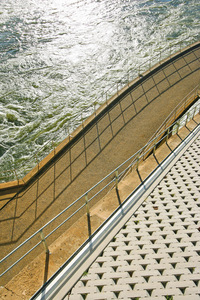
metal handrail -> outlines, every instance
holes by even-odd
[[[0,260],[0,263],[2,263],[12,255],[26,244],[38,234],[42,235],[41,234],[45,228],[46,228],[55,220],[70,208],[78,202],[83,198],[87,196],[87,198],[89,193],[93,190],[112,175],[117,173],[117,181],[114,186],[117,186],[118,182],[122,179],[127,172],[128,171],[135,166],[137,169],[139,163],[147,153],[160,143],[160,139],[156,144],[154,141],[159,139],[157,138],[161,136],[161,140],[166,139],[167,142],[168,137],[173,131],[173,127],[178,123],[180,123],[181,118],[180,118],[172,124],[167,128],[161,132],[149,142],[126,160],[97,183],[77,199],[58,214],[28,238],[13,250]],[[116,180],[116,175],[115,178],[111,180],[107,183],[94,195],[83,204],[76,210],[67,218],[56,227],[49,233],[45,236],[35,245],[30,249],[10,266],[6,270],[0,274],[0,278],[16,265],[25,257],[44,241],[71,218],[79,211],[84,207],[109,186]],[[131,164],[127,167],[120,173],[118,174],[120,168],[127,164],[131,160],[132,160]],[[153,141],[153,146],[146,151],[143,150],[148,148],[146,147],[151,144],[151,146]],[[194,107],[194,111],[192,117],[193,118],[196,111],[196,107]],[[185,124],[186,126],[187,119],[186,117]],[[89,236],[91,232],[89,230]],[[48,247],[46,243],[47,250]]]
[[[106,221],[102,223],[98,229],[94,231],[90,238],[85,241],[74,253],[71,257],[67,259],[64,263],[44,285],[37,291],[34,294],[31,298],[31,300],[35,300],[59,298],[63,299],[68,296],[70,298],[72,288],[74,287],[81,274],[85,274],[85,270],[89,269],[91,262],[91,255],[96,258],[101,255],[103,247],[111,241],[122,227],[128,221],[135,211],[140,203],[145,200],[148,192],[152,190],[155,183],[159,183],[161,177],[163,178],[170,166],[176,162],[179,157],[190,144],[195,141],[200,131],[200,125],[197,125],[181,143],[176,148],[173,152],[166,157],[152,172],[128,197],[118,208],[116,208]]]
[[[200,82],[194,89],[185,96],[182,100],[174,109],[163,122],[153,135],[149,140],[148,142],[150,142],[160,131],[165,129],[166,131],[166,125],[168,121],[173,119],[173,123],[176,119],[178,110],[179,110],[183,107],[186,108],[186,105],[187,101],[196,96],[198,97],[200,94]],[[171,120],[170,124],[172,122]],[[174,115],[174,119],[173,117]]]
[[[135,72],[136,68],[130,68],[127,72],[127,77],[124,81],[120,80],[116,82],[113,86],[105,91],[101,96],[96,98],[94,102],[93,100],[92,106],[94,107],[94,112],[95,114],[100,105],[99,103],[104,103],[108,105],[107,99],[109,94],[109,98],[110,97],[115,94],[119,94],[119,84],[123,83],[120,89],[124,88],[130,85],[128,84],[132,81],[130,73],[135,74],[141,75],[141,71],[143,67],[143,70],[147,64],[148,65],[150,70],[151,68],[152,62],[155,58],[158,64],[159,63],[164,59],[163,55],[166,51],[166,57],[169,55],[167,51],[169,50],[170,56],[172,55],[171,51],[173,46],[174,47],[178,45],[180,45],[179,50],[182,51],[182,47],[184,42],[189,38],[194,40],[196,41],[198,40],[193,38],[195,37],[187,36],[182,40],[175,43],[171,44],[167,47],[158,53],[160,53],[159,58],[158,55],[151,56],[148,60],[138,66],[138,70],[136,71]],[[39,153],[41,153],[47,147],[51,144],[50,151],[55,148],[55,144],[56,133],[55,135],[52,139],[47,141],[40,149],[36,151],[30,159],[32,161],[36,161],[36,165],[38,165],[38,159]],[[73,121],[78,120],[78,124],[76,127],[72,128],[71,133],[69,129],[71,122],[71,120],[66,124],[68,132],[68,136],[70,137],[72,133],[88,116],[87,114],[84,118],[82,113],[88,113],[87,112],[88,108],[85,108],[82,112],[75,117],[74,116]],[[1,170],[2,173],[13,173],[16,180],[20,180],[19,179],[20,176],[17,175],[17,171],[15,168],[11,169]],[[9,175],[1,177],[0,176],[0,180],[2,180],[8,177]],[[26,163],[22,164],[20,169],[21,171],[24,166],[25,168],[25,164]],[[66,130],[66,126],[64,129]]]
[[[186,95],[183,99],[174,109],[169,115],[163,122],[154,134],[154,136],[162,129],[165,124],[166,126],[167,121],[175,114],[175,118],[176,116],[176,114],[178,110],[184,104],[184,107],[186,102],[186,101],[195,94],[197,96],[199,96],[200,84],[200,82],[193,90]]]

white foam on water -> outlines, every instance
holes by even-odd
[[[78,123],[76,118],[83,109],[87,109],[87,115],[91,114],[94,102],[98,105],[106,100],[101,95],[111,87],[110,94],[114,93],[113,84],[122,79],[125,83],[127,79],[127,72],[131,70],[132,77],[136,76],[139,65],[168,46],[183,39],[189,34],[188,44],[199,37],[200,28],[199,13],[199,0],[161,0],[117,0],[113,1],[101,0],[62,0],[40,1],[34,0],[23,1],[1,0],[0,5],[0,117],[0,170],[16,167],[21,177],[27,170],[19,170],[23,164],[31,168],[37,161],[31,157],[47,142],[52,139],[56,144],[67,136],[69,127],[71,131]],[[51,150],[47,147],[46,152],[39,154],[39,160]],[[176,47],[171,50],[176,51]]]

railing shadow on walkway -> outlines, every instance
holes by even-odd
[[[47,239],[52,235],[62,226],[67,222],[77,213],[84,208],[87,214],[88,232],[89,238],[91,234],[90,213],[90,205],[94,199],[107,189],[111,189],[115,187],[120,206],[121,200],[118,191],[118,184],[121,179],[129,172],[134,168],[138,171],[138,167],[140,162],[144,159],[148,153],[152,152],[154,153],[155,149],[159,144],[164,142],[168,143],[168,139],[171,134],[177,134],[178,130],[180,126],[185,126],[189,119],[193,118],[196,113],[199,112],[199,103],[198,106],[194,106],[190,112],[190,117],[187,112],[187,116],[182,119],[183,120],[179,119],[159,133],[156,137],[136,153],[130,157],[127,161],[123,162],[123,164],[119,166],[99,182],[66,208],[50,221],[48,222],[25,241],[0,261],[1,264],[5,264],[3,268],[8,268],[1,274],[1,278],[2,277],[19,263],[42,243],[43,243],[45,248],[46,254],[46,265],[45,270],[48,271],[48,258],[49,252],[47,243]],[[52,229],[52,225],[55,220],[59,218],[59,216],[64,215],[66,211],[71,210],[69,209],[78,202],[82,202],[80,206],[73,214],[66,218],[57,226]],[[11,257],[16,255],[16,252],[28,244],[31,244],[29,250],[12,264],[12,260]],[[103,182],[103,188],[99,189],[97,193],[90,195],[97,186],[102,185]],[[128,162],[128,166],[122,171],[122,166],[127,165]],[[49,233],[44,234],[47,227],[49,229]],[[139,172],[138,172],[139,176],[142,182],[142,179]],[[36,245],[32,246],[34,245],[36,238],[37,240]],[[46,280],[45,274],[44,281]],[[15,256],[14,260],[17,258]],[[176,113],[176,110],[173,112]],[[26,246],[25,249],[26,252]]]
[[[85,206],[84,201],[78,201],[72,206],[73,201],[86,191],[90,187],[86,183],[91,185],[95,183],[93,179],[93,173],[86,173],[85,183],[79,185],[79,190],[77,191],[74,183],[95,160],[98,156],[106,160],[109,158],[102,156],[103,152],[125,128],[150,105],[155,102],[171,88],[192,74],[199,70],[198,53],[198,47],[189,51],[187,50],[183,57],[179,55],[171,58],[169,62],[165,62],[164,66],[159,66],[128,88],[128,90],[121,94],[106,107],[106,112],[101,111],[94,118],[89,127],[83,123],[81,126],[84,133],[82,137],[78,136],[70,145],[69,149],[60,155],[57,162],[53,161],[52,166],[48,166],[36,181],[31,183],[26,190],[19,193],[1,209],[1,225],[4,230],[2,230],[1,247],[2,248],[1,255],[4,256],[15,247],[28,237],[44,225],[44,220],[48,221],[52,215],[49,211],[49,209],[53,210],[53,215],[58,214],[68,203],[69,207],[65,215],[61,214],[59,222],[63,222],[69,218],[68,226],[72,225],[75,219],[85,213]],[[101,196],[109,191],[109,179],[106,178],[107,182],[106,190],[103,183],[101,183],[90,191],[91,197],[95,196],[96,201],[100,197],[98,189],[102,189]],[[98,171],[100,178],[118,165],[119,160],[113,161],[109,159],[109,168],[105,167],[105,170],[101,170],[101,165],[97,164]],[[128,161],[118,171],[120,172],[128,167]],[[72,187],[72,193],[68,193],[69,186]],[[56,234],[61,234],[62,230],[58,230]],[[49,230],[46,235],[52,230],[50,225]],[[138,150],[141,144],[137,144]],[[9,251],[6,246],[10,245]],[[57,236],[52,237],[52,241]],[[186,109],[189,102],[184,108]],[[152,133],[155,131],[153,127]],[[37,254],[42,250],[38,250]]]

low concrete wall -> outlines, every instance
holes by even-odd
[[[194,51],[199,49],[199,42],[198,42],[171,56],[153,67],[140,77],[131,82],[114,96],[106,103],[102,105],[96,113],[92,115],[84,122],[83,127],[81,126],[74,131],[72,139],[68,138],[66,139],[31,171],[22,179],[10,182],[0,183],[0,196],[5,195],[7,191],[12,194],[14,190],[17,191],[23,187],[32,180],[41,171],[50,163],[68,148],[75,143],[77,139],[84,135],[93,124],[98,122],[103,116],[107,115],[111,124],[115,127],[110,117],[110,111],[116,104],[120,104],[121,111],[118,115],[125,115],[126,119],[132,118],[136,114],[137,114],[146,106],[161,94],[182,79],[194,71],[197,71],[195,66],[191,67],[198,59],[199,55],[198,51]],[[96,136],[97,139],[102,134],[97,131]],[[169,65],[173,66],[170,71]],[[134,105],[134,109],[131,108],[132,104]],[[193,58],[191,52],[194,53]],[[198,77],[197,83],[200,79]],[[131,113],[128,111],[131,110]]]
[[[143,146],[160,126],[163,121],[184,97],[199,83],[200,53],[200,42],[199,42],[177,53],[154,67],[132,82],[106,103],[100,107],[96,114],[91,116],[84,122],[83,127],[79,127],[73,134],[73,138],[64,141],[21,181],[17,182],[16,186],[21,183],[20,191],[1,208],[0,223],[1,240],[0,247],[0,257],[4,256],[81,195],[102,178]],[[50,243],[73,223],[86,210],[80,210],[79,214],[72,218],[68,224],[56,232],[47,242]],[[49,227],[45,234],[58,224],[84,203],[84,198],[82,202],[78,203]],[[17,268],[4,277],[2,284],[9,280],[15,273],[19,271],[22,265],[19,264]],[[6,198],[5,190],[11,191],[5,183],[2,187]],[[39,252],[35,252],[27,260],[31,259]],[[38,251],[42,251],[42,247]]]

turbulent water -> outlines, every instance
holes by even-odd
[[[186,45],[199,39],[200,25],[199,15],[200,9],[200,0],[74,0],[15,0],[0,0],[0,162],[1,178],[5,175],[4,170],[15,168],[18,177],[27,172],[27,167],[33,167],[37,160],[42,158],[49,150],[68,135],[78,124],[77,116],[86,108],[86,115],[91,113],[94,108],[94,103],[101,104],[105,99],[102,95],[117,81],[121,80],[125,83],[129,74],[134,77],[137,73],[138,67],[151,56],[156,54],[159,59],[159,53],[167,47],[186,38]],[[51,140],[44,153],[38,152],[45,143]]]

